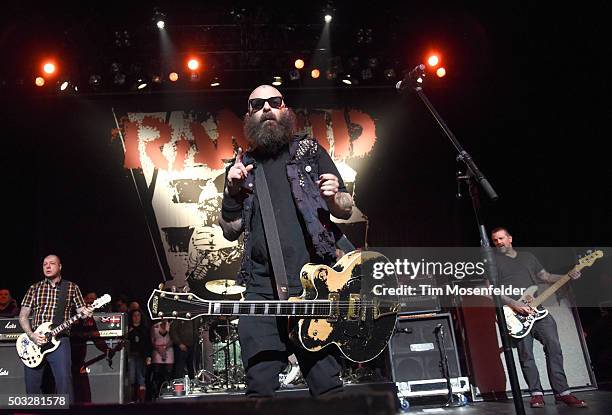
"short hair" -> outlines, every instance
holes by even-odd
[[[511,236],[508,230],[504,227],[496,227],[491,231],[491,235],[498,232],[503,231],[509,236]]]
[[[57,258],[59,264],[61,264],[61,258],[56,254],[52,253],[47,255],[43,258],[43,262],[44,262],[44,258],[45,259],[52,256]]]

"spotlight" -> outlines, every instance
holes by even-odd
[[[161,12],[156,8],[153,15],[152,20],[161,31],[165,28],[165,24],[166,16],[165,14]]]
[[[168,77],[171,82],[176,82],[179,78],[179,76],[177,72],[171,72]]]
[[[272,85],[277,86],[283,85],[282,84],[282,77],[278,76],[274,76],[274,81],[273,79]]]
[[[297,69],[301,69],[303,68],[305,64],[304,60],[300,59],[296,59],[294,63],[295,68]]]
[[[320,74],[320,73],[319,69],[316,68],[311,71],[311,76],[314,80],[315,79],[319,78]]]
[[[138,90],[141,90],[147,87],[148,84],[141,79],[138,79],[137,84],[138,84],[137,87]]]
[[[436,55],[430,55],[427,60],[428,64],[432,67],[434,67],[438,65],[439,63],[439,57]]]
[[[35,78],[35,85],[39,87],[41,87],[45,84],[45,80],[44,78],[39,76]]]
[[[99,86],[101,82],[101,76],[97,74],[93,74],[91,75],[90,76],[88,82],[89,85],[93,87]]]
[[[446,69],[443,67],[441,67],[436,70],[436,75],[441,78],[445,76],[446,74]]]
[[[220,86],[220,81],[218,77],[214,77],[210,85],[212,87],[216,87]]]
[[[61,91],[65,91],[69,85],[69,82],[67,81],[65,81],[61,83],[60,88]]]
[[[335,10],[331,1],[326,4],[326,6],[321,10],[323,11],[324,19],[325,23],[330,23],[332,20]]]
[[[56,69],[56,65],[54,63],[50,62],[46,62],[43,66],[43,70],[46,74],[50,75],[55,73]]]
[[[352,80],[350,78],[350,74],[347,74],[342,80],[343,83],[347,85],[352,85]]]
[[[159,20],[156,22],[156,26],[161,30],[163,30],[165,28],[165,24],[164,20]]]
[[[188,68],[192,71],[196,71],[200,66],[200,62],[199,60],[195,58],[190,58],[192,59],[189,59],[187,64]]]
[[[395,70],[392,68],[384,70],[384,77],[387,79],[394,79],[396,76]]]

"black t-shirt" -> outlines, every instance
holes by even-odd
[[[299,273],[303,265],[312,261],[312,243],[302,218],[295,204],[287,175],[287,162],[289,158],[288,147],[276,156],[266,158],[255,156],[258,167],[264,169],[274,211],[285,264],[290,295],[297,295],[301,293],[302,289],[299,277]],[[273,273],[265,237],[264,229],[258,200],[256,195],[253,202],[253,212],[251,232],[252,250],[251,259],[253,263],[252,271],[253,277],[248,287],[249,292],[265,294],[270,294],[276,291],[276,287],[272,285],[271,277]],[[317,154],[319,170],[319,174],[330,173],[338,177],[340,185],[338,190],[346,193],[346,187],[336,167],[328,153],[319,145]]]
[[[504,254],[498,253],[495,258],[498,271],[498,279],[501,284],[518,288],[527,288],[538,283],[537,274],[544,269],[544,268],[535,256],[529,252],[523,252],[517,251],[517,255],[514,259]],[[513,296],[512,299],[517,299],[521,296]]]

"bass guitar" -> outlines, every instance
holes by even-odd
[[[566,273],[563,277],[549,287],[541,294],[536,296],[538,288],[536,285],[528,287],[518,301],[530,306],[534,311],[533,313],[526,315],[518,313],[508,306],[503,306],[504,315],[510,336],[519,339],[528,335],[532,328],[535,322],[546,317],[550,312],[540,305],[572,278]],[[572,269],[578,271],[590,266],[599,258],[603,257],[603,251],[597,250],[579,259],[578,264]]]
[[[39,366],[43,361],[45,355],[56,350],[61,342],[55,337],[68,328],[80,318],[83,314],[77,314],[53,328],[52,322],[45,322],[38,327],[34,332],[46,336],[46,342],[40,346],[30,339],[26,333],[21,334],[16,341],[16,346],[17,352],[25,366],[32,368]],[[97,309],[111,301],[110,295],[106,294],[94,301],[90,308]]]
[[[161,290],[154,290],[147,303],[151,319],[194,319],[201,316],[221,316],[236,315],[259,316],[287,316],[298,322],[293,325],[291,339],[305,349],[315,352],[334,343],[350,361],[365,362],[373,359],[384,350],[394,330],[399,303],[397,295],[375,295],[382,290],[374,289],[374,285],[396,290],[398,284],[396,274],[386,274],[379,279],[372,278],[373,263],[390,261],[380,253],[369,251],[354,251],[345,255],[332,267],[315,264],[305,264],[300,273],[303,295],[284,301],[250,301],[207,301],[191,293],[166,292]]]

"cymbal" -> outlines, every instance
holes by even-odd
[[[217,294],[226,295],[234,295],[239,294],[245,291],[247,287],[241,286],[236,284],[236,281],[232,280],[224,279],[219,279],[206,282],[205,287],[210,291]]]

